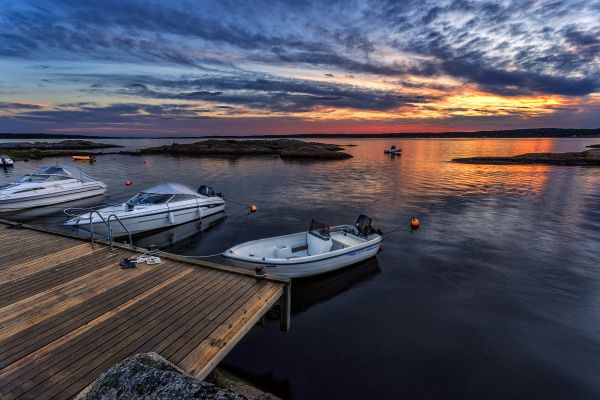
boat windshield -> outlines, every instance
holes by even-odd
[[[58,181],[70,179],[76,179],[82,182],[88,182],[93,181],[93,178],[88,175],[79,168],[71,165],[65,165],[63,166],[50,166],[41,168],[25,176],[18,181],[18,183],[28,183],[32,182],[36,183]]]
[[[157,205],[166,203],[173,195],[171,194],[160,194],[141,192],[126,202],[131,206],[144,205]]]
[[[18,181],[20,183],[37,183],[57,181],[70,179],[74,179],[69,176],[57,175],[35,174],[25,176]]]

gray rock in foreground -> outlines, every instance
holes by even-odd
[[[104,373],[85,390],[77,396],[76,400],[111,400],[115,399],[132,400],[166,399],[173,400],[204,399],[209,400],[248,400],[246,397],[229,390],[220,388],[210,383],[192,377],[184,373],[172,364],[155,353],[146,353],[133,356],[112,367]]]

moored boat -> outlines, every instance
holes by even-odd
[[[128,231],[132,234],[166,228],[197,220],[224,211],[225,207],[225,202],[221,195],[208,186],[201,186],[196,192],[186,186],[176,183],[164,183],[140,192],[126,202],[119,205],[106,206],[80,215],[73,215],[73,210],[64,210],[67,214],[72,216],[64,225],[86,230],[91,230],[95,233],[108,236],[110,227],[110,234],[114,237],[127,235]]]
[[[93,178],[74,165],[65,165],[63,166],[52,166],[44,167],[22,177],[19,181],[0,186],[0,212],[12,211],[22,209],[51,205],[104,194],[107,187],[104,183]]]
[[[389,148],[391,149],[386,149],[385,148],[384,153],[389,154],[394,154],[396,155],[401,154],[402,150],[398,148],[397,149],[395,145],[393,145]]]
[[[72,159],[76,161],[80,161],[95,162],[96,160],[95,156],[91,155],[75,155],[71,157],[73,158]]]
[[[253,269],[261,265],[266,266],[266,272],[270,274],[293,278],[306,277],[328,272],[349,266],[370,258],[376,255],[382,243],[381,232],[374,229],[371,225],[371,219],[364,215],[360,215],[354,225],[343,225],[332,227],[313,220],[308,231],[294,234],[256,240],[237,245],[227,250],[222,255],[230,260],[235,266]]]
[[[0,155],[0,167],[10,167],[14,166],[14,163],[12,159],[7,155]]]

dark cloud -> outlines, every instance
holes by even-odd
[[[139,77],[135,83],[125,84],[125,88],[121,93],[147,98],[162,99],[195,100],[241,105],[262,110],[282,112],[306,112],[322,106],[383,111],[425,103],[438,98],[437,96],[404,95],[390,91],[377,90],[336,83],[296,79],[279,79],[271,77],[249,75],[235,77],[229,76],[209,77],[198,79],[162,80],[150,77]]]
[[[32,110],[41,109],[45,106],[34,104],[25,103],[11,102],[0,102],[0,109],[7,109],[28,110]]]

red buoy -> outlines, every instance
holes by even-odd
[[[125,181],[125,186],[130,186],[132,185],[132,181],[128,180]]]
[[[417,230],[419,228],[420,224],[420,222],[418,218],[414,217],[411,220],[410,224],[410,228],[413,230]]]
[[[250,206],[250,211],[253,213],[257,211],[257,206],[253,205]]]

